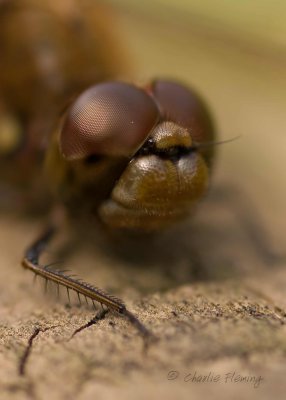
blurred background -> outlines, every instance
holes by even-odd
[[[286,96],[286,3],[281,0],[272,1],[266,0],[239,1],[233,0],[146,0],[142,3],[129,0],[107,0],[116,9],[122,37],[133,63],[133,79],[144,81],[154,76],[173,77],[188,83],[197,89],[209,103],[216,121],[219,139],[227,139],[241,134],[240,139],[230,144],[220,146],[216,177],[248,188],[266,213],[271,213],[270,219],[278,224],[282,223],[285,199],[286,177],[284,170],[284,164],[286,145],[286,120],[285,116]]]

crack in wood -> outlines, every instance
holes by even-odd
[[[145,328],[137,319],[133,315],[133,314],[126,310],[126,314],[124,314],[132,325],[134,325],[141,334],[143,339],[143,353],[147,354],[147,352],[151,344],[151,343],[155,343],[158,339]],[[104,319],[105,317],[110,311],[109,309],[103,309],[98,311],[96,315],[89,321],[85,324],[76,329],[73,333],[70,338],[70,340],[77,334],[83,330],[90,327],[91,326],[97,324],[99,321]]]
[[[32,350],[33,344],[33,343],[36,338],[41,332],[45,332],[48,330],[55,328],[57,326],[51,326],[53,327],[43,328],[35,328],[34,331],[30,337],[28,341],[28,343],[24,352],[19,362],[18,371],[19,375],[23,376],[25,375],[26,367],[28,360]]]
[[[103,310],[99,310],[95,316],[90,321],[76,329],[71,336],[70,340],[71,339],[77,334],[83,330],[90,327],[91,326],[97,324],[99,321],[104,319],[106,315],[110,310],[108,309],[101,309]]]
[[[33,344],[34,339],[36,338],[41,331],[40,328],[36,328],[33,333],[30,337],[28,341],[28,344],[23,355],[22,356],[19,363],[19,367],[18,372],[19,370],[19,375],[23,375],[22,376],[25,374],[25,370],[26,366]]]

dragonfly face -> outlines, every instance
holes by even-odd
[[[121,53],[110,30],[109,15],[95,2],[88,0],[66,0],[55,2],[48,0],[1,0],[0,8],[0,204],[3,198],[3,187],[15,185],[21,189],[18,204],[28,204],[33,209],[38,205],[47,212],[59,202],[66,207],[69,216],[74,220],[86,219],[99,221],[108,228],[141,231],[159,230],[174,223],[192,211],[205,193],[208,186],[214,146],[203,146],[214,141],[214,131],[208,112],[199,96],[192,90],[179,83],[159,79],[142,88],[114,80],[122,68]],[[26,252],[22,262],[23,266],[46,279],[102,304],[124,315],[145,337],[150,333],[128,309],[121,300],[62,271],[41,264],[39,259],[43,250],[58,228],[53,221],[42,236],[32,244]],[[8,203],[13,206],[9,198]]]
[[[210,148],[204,152],[199,150],[199,145],[213,140],[214,132],[207,110],[198,95],[185,86],[172,81],[156,80],[145,88],[141,88],[121,82],[108,82],[96,85],[86,90],[70,107],[56,131],[46,159],[46,168],[50,178],[50,182],[58,196],[68,208],[71,216],[78,218],[84,212],[89,218],[93,215],[110,228],[121,228],[135,230],[158,230],[175,222],[188,214],[205,194],[208,184],[212,153]]]
[[[61,7],[46,0],[37,6],[31,0],[19,1],[14,0],[0,2],[0,44],[1,48],[0,69],[0,181],[19,187],[24,196],[21,201],[46,209],[52,205],[49,185],[56,196],[68,209],[72,217],[76,218],[80,215],[93,215],[112,228],[157,229],[168,225],[187,214],[199,200],[206,190],[212,150],[194,151],[193,145],[214,139],[213,128],[207,111],[199,97],[191,90],[178,83],[157,80],[143,88],[116,82],[95,85],[83,92],[72,104],[58,125],[57,120],[71,98],[92,84],[114,78],[122,63],[106,22],[109,16],[98,6],[90,8],[87,1],[80,2],[73,0],[63,3]],[[44,159],[48,178],[47,182],[41,172]]]

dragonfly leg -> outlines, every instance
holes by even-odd
[[[90,284],[61,270],[51,268],[51,265],[42,265],[39,260],[42,253],[56,233],[57,229],[51,225],[44,232],[26,251],[22,262],[22,266],[47,280],[66,287],[67,291],[72,290],[88,298],[92,301],[96,301],[105,306],[109,309],[114,311],[125,317],[140,333],[145,338],[151,337],[152,335],[150,331],[138,320],[136,316],[129,311],[123,301],[117,297],[110,294],[101,289]]]

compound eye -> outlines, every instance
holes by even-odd
[[[156,104],[152,98],[143,90],[129,84],[118,82],[107,82],[93,86],[82,93],[69,109],[60,134],[60,148],[63,156],[69,160],[81,159],[94,155],[125,156],[131,156],[137,151],[148,136],[153,127],[157,122],[159,118],[159,112]]]
[[[161,80],[155,80],[147,90],[153,94],[160,107],[161,114],[163,119],[174,122],[186,128],[190,131],[192,138],[197,142],[211,141],[214,135],[214,131],[209,114],[203,102],[195,92],[189,88],[176,82]]]

